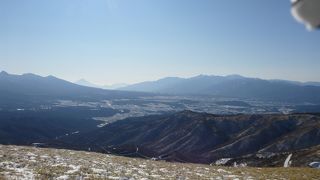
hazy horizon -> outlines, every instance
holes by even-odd
[[[239,74],[228,74],[224,75],[212,74],[199,74],[192,76],[168,76],[162,77],[155,79],[147,79],[147,80],[130,83],[122,82],[110,84],[101,84],[93,82],[88,79],[83,78],[79,78],[73,81],[73,80],[64,79],[64,78],[58,76],[52,75],[54,74],[43,75],[35,73],[30,72],[18,73],[13,73],[5,70],[1,70],[0,68],[0,73],[5,72],[11,75],[17,75],[30,74],[38,75],[44,77],[51,76],[74,83],[83,83],[80,81],[84,81],[92,84],[93,85],[100,86],[104,86],[123,85],[130,85],[145,82],[155,81],[160,80],[166,78],[181,78],[186,79],[195,77],[200,76],[224,76],[222,77],[229,76],[241,76],[247,78],[256,78],[266,80],[279,80],[292,81],[299,82],[303,83],[312,82],[320,83],[320,81],[305,81],[293,80],[277,78],[267,79],[269,78],[257,77],[246,76]]]
[[[239,74],[248,77],[255,77],[265,79],[281,79],[299,81],[320,81],[320,53],[319,48],[320,36],[319,32],[309,32],[300,24],[295,21],[290,13],[290,0],[280,1],[276,0],[262,1],[249,0],[245,2],[239,1],[205,0],[200,2],[195,0],[184,1],[180,0],[173,1],[167,0],[160,1],[138,0],[133,1],[125,0],[61,0],[51,1],[31,0],[25,1],[13,0],[0,2],[0,69],[13,74],[33,73],[45,76],[52,75],[73,82],[83,79],[98,85],[123,83],[130,84],[140,82],[160,79],[164,77],[192,77],[200,74],[219,75]]]

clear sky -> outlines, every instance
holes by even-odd
[[[282,79],[306,81],[320,81],[320,32],[308,32],[303,25],[295,22],[290,13],[290,0],[284,0],[169,0],[0,0],[0,70],[19,74],[29,72],[42,75],[53,75],[71,81],[83,78],[98,84],[129,83],[158,79],[167,76],[189,77],[200,74],[222,75],[233,74],[270,79]]]

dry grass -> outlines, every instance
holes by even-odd
[[[37,179],[50,179],[65,178],[74,179],[81,178],[98,180],[101,179],[116,179],[127,178],[140,179],[144,178],[151,179],[231,179],[294,179],[300,180],[305,179],[319,179],[320,175],[320,170],[308,168],[242,168],[222,167],[193,164],[170,163],[164,162],[113,156],[103,154],[78,151],[32,148],[28,147],[8,146],[0,146],[0,180],[5,179],[28,179],[32,178]]]

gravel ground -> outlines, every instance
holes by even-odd
[[[55,149],[37,148],[21,146],[10,146],[0,145],[0,180],[5,179],[17,179],[21,180],[44,179],[56,179],[60,180],[75,179],[79,180],[86,179],[105,179],[126,180],[169,179],[176,179],[181,180],[188,179],[192,180],[201,179],[220,179],[222,180],[229,179],[295,179],[299,180],[304,179],[320,179],[320,170],[308,168],[238,168],[213,166],[194,164],[172,163],[133,158],[129,158],[90,152],[75,151],[59,149]]]

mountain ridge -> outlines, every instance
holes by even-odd
[[[70,136],[65,139],[65,145],[70,144],[70,147],[83,148],[83,149],[90,148],[93,150],[105,152],[106,151],[118,154],[125,153],[134,154],[139,146],[139,152],[148,157],[161,157],[166,160],[182,162],[203,163],[208,164],[223,158],[235,158],[262,153],[273,153],[278,154],[296,151],[316,146],[320,144],[320,116],[309,114],[273,115],[217,115],[205,113],[197,113],[190,111],[183,111],[178,113],[151,116],[136,118],[131,118],[109,124],[97,130],[83,134],[78,134],[74,136]],[[254,167],[255,162],[246,162]]]
[[[312,85],[318,83],[305,83],[282,80],[267,80],[256,78],[249,78],[238,75],[218,76],[199,75],[191,78],[178,78],[172,77],[168,79],[166,78],[160,79],[156,81],[151,81],[134,84],[120,89],[123,90],[168,94],[179,95],[201,95],[218,96],[236,98],[243,98],[264,100],[271,101],[308,103],[320,103],[320,86]]]
[[[141,93],[124,91],[114,90],[108,90],[78,85],[62,79],[52,76],[47,76],[45,77],[29,73],[20,75],[10,74],[4,71],[0,73],[0,107],[6,108],[8,107],[31,106],[37,104],[46,104],[58,100],[92,100],[99,101],[103,99],[114,98],[124,98],[137,97],[143,95],[148,95],[148,93]]]

